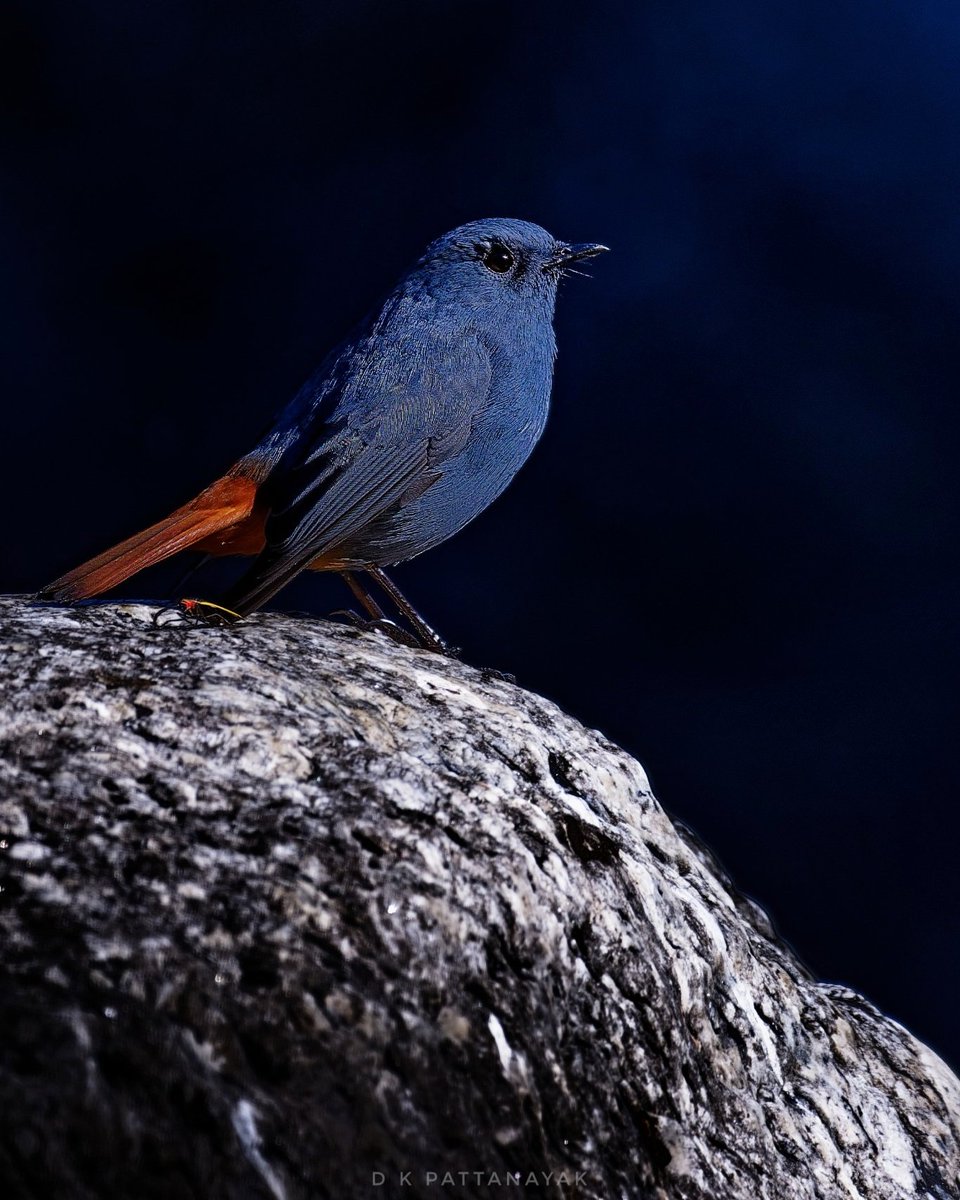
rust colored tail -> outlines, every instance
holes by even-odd
[[[93,597],[121,583],[132,575],[192,546],[215,554],[256,553],[263,544],[263,514],[256,510],[257,480],[244,475],[229,473],[207,488],[194,499],[162,520],[67,573],[42,589],[37,598],[48,600],[71,601]]]

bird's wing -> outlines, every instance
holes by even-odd
[[[312,432],[304,430],[269,479],[270,514],[265,525],[266,548],[234,591],[232,607],[248,612],[259,606],[307,564],[331,551],[397,505],[411,502],[440,477],[442,464],[464,447],[474,418],[488,402],[491,380],[491,357],[479,338],[420,331],[417,338],[398,338],[365,357],[349,379],[331,416]]]

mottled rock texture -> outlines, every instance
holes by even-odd
[[[0,601],[3,712],[0,725],[0,1192],[6,1197],[126,1199],[488,1196],[750,1198],[957,1197],[960,1087],[943,1062],[857,995],[813,981],[695,841],[662,813],[636,761],[544,700],[483,671],[327,622],[266,614],[229,629],[154,628],[146,606],[46,608]]]

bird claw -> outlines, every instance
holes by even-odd
[[[348,609],[336,609],[327,614],[331,617],[341,617],[354,627],[362,629],[368,624],[368,621],[358,615],[355,611]]]
[[[415,631],[405,629],[388,618],[379,618],[363,622],[358,619],[359,628],[380,631],[396,643],[418,649],[426,650],[444,657],[459,660],[461,653],[461,648],[449,645],[438,638],[430,639],[422,637]]]
[[[418,649],[425,648],[419,638],[411,632],[404,629],[393,621],[387,618],[377,618],[358,624],[361,629],[382,633],[395,643]]]
[[[395,622],[386,617],[365,619],[352,610],[346,609],[333,610],[329,615],[343,618],[356,629],[363,631],[380,632],[398,644],[407,646],[411,648],[435,650],[435,646],[425,644],[414,632],[406,630]]]
[[[483,668],[482,674],[485,681],[498,682],[502,682],[514,685],[517,683],[516,676],[508,672],[504,672],[494,668]]]

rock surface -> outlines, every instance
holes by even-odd
[[[480,670],[322,621],[264,614],[231,629],[154,628],[151,609],[135,605],[47,608],[0,600],[0,939],[0,1177],[6,1198],[241,1198],[491,1196],[740,1198],[953,1197],[960,1195],[960,1085],[941,1060],[856,994],[811,980],[752,904],[740,897],[695,840],[665,817],[636,761],[544,700]]]

